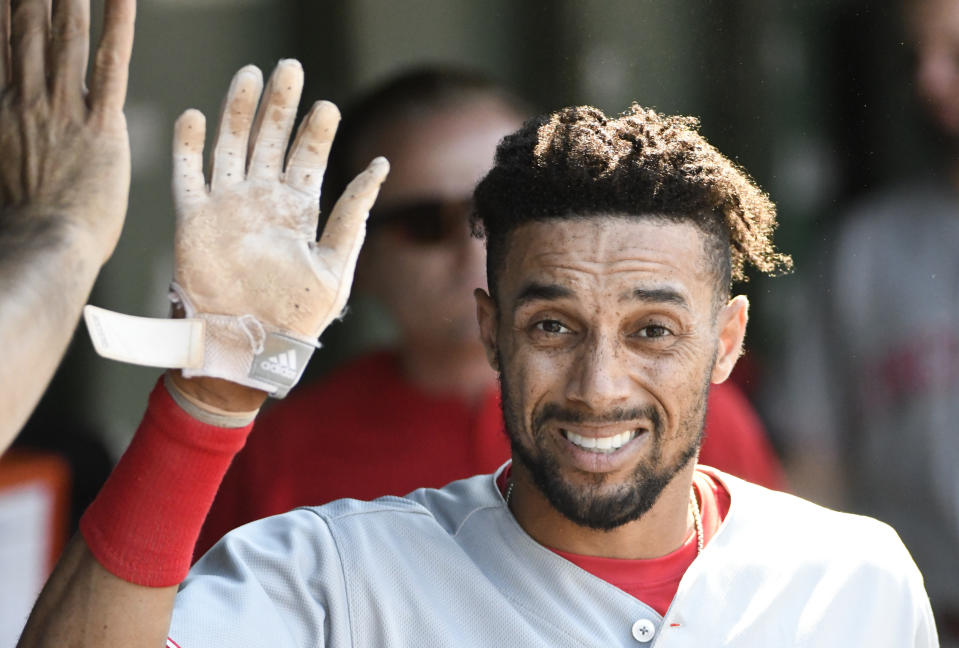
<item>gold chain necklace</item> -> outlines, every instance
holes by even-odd
[[[690,493],[690,503],[697,540],[697,556],[702,553],[704,546],[704,535],[701,516],[700,507],[693,488],[691,486]]]
[[[697,541],[697,556],[703,551],[704,545],[704,536],[700,508],[693,489],[691,487],[690,492],[690,506],[693,518]],[[515,483],[510,479],[504,497],[508,510]]]

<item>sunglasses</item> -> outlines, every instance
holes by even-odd
[[[429,199],[379,208],[374,208],[370,215],[369,226],[371,230],[383,228],[395,232],[410,243],[424,245],[434,245],[448,242],[461,235],[464,227],[468,227],[468,222],[472,209],[472,199],[453,200]]]

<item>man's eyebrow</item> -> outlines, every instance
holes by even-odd
[[[623,300],[632,299],[647,303],[664,303],[673,304],[685,308],[689,307],[686,298],[679,292],[669,288],[648,289],[636,288]]]
[[[574,294],[572,290],[566,287],[556,284],[546,284],[531,282],[526,284],[513,301],[513,310],[517,309],[527,303],[534,301],[550,301],[569,297]]]

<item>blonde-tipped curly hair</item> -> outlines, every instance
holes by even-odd
[[[613,214],[692,222],[713,238],[710,253],[717,265],[717,279],[727,295],[732,281],[745,280],[744,269],[746,262],[769,275],[791,269],[791,258],[776,251],[771,238],[776,225],[776,207],[741,168],[725,157],[704,139],[694,117],[668,116],[635,104],[618,117],[608,117],[600,110],[589,106],[571,107],[532,119],[498,145],[494,167],[475,189],[474,232],[487,238],[487,269],[490,288],[495,293],[497,271],[502,264],[509,232],[525,222]]]

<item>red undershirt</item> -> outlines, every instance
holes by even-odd
[[[664,616],[677,591],[682,577],[697,555],[697,534],[693,529],[681,547],[666,555],[655,559],[633,560],[607,558],[575,554],[550,548],[554,552],[595,576],[621,589],[645,603]],[[710,474],[697,468],[692,483],[700,505],[705,546],[715,534],[729,510],[730,496],[725,487]],[[498,485],[504,493],[508,477],[509,467],[499,476]]]

